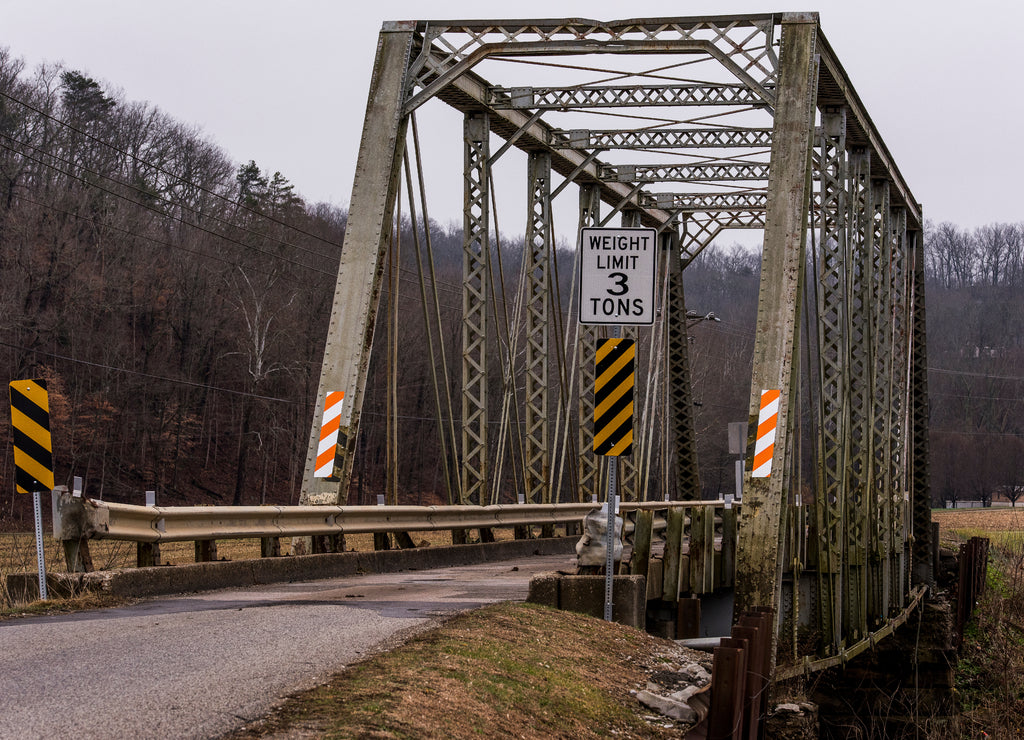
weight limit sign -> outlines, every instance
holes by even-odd
[[[647,228],[608,228],[586,227],[581,230],[581,253],[579,322],[585,324],[610,325],[652,325],[654,320],[655,277],[658,239],[656,230]]]

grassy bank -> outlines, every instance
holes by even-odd
[[[973,536],[987,537],[990,541],[990,555],[985,593],[979,603],[972,621],[966,628],[956,678],[962,713],[953,728],[953,737],[966,738],[984,737],[1006,739],[1024,737],[1024,510],[965,511],[936,514],[943,533],[942,537],[944,545],[955,546]]]
[[[349,668],[327,684],[292,697],[273,714],[228,737],[234,740],[261,738],[471,738],[490,737],[543,738],[682,738],[682,730],[663,718],[650,723],[630,691],[644,687],[648,674],[664,661],[663,651],[675,647],[633,629],[576,614],[525,604],[504,603],[461,615],[397,648]]]

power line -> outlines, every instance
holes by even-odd
[[[326,274],[330,274],[318,268],[273,253],[255,246],[244,243],[225,235],[218,233],[196,224],[188,223],[180,216],[176,218],[145,204],[131,199],[123,195],[95,183],[91,183],[80,176],[67,172],[52,164],[44,162],[24,152],[15,149],[7,144],[0,142],[0,146],[5,149],[81,182],[139,207],[145,209],[183,225],[203,232],[236,245],[297,266]]]
[[[171,207],[199,218],[204,217],[197,210],[159,194],[147,191],[142,188],[123,181],[109,175],[76,164],[70,160],[57,155],[31,143],[20,140],[0,131],[0,136],[20,146],[29,147],[42,157],[47,157],[73,169],[77,167],[84,172],[149,197],[159,200]],[[210,212],[206,217],[233,229],[237,229],[261,238],[267,238],[267,235],[237,224]],[[92,184],[69,171],[62,170],[22,152],[7,148],[42,165],[49,167],[70,177],[75,177],[87,185]],[[320,252],[306,247],[279,240],[281,245],[307,253],[319,258],[330,257]],[[154,210],[142,202],[130,199],[122,195],[123,199],[136,205]],[[163,214],[169,217],[173,217],[168,214]]]
[[[24,107],[29,110],[94,141],[122,155],[130,158],[156,171],[233,205],[236,205],[244,210],[274,223],[319,240],[341,249],[341,245],[328,239],[254,210],[235,202],[216,192],[195,183],[177,174],[160,167],[74,126],[73,125],[19,99],[12,96],[8,93],[0,90],[0,95]]]
[[[193,381],[172,378],[119,367],[102,364],[38,349],[34,349],[0,341],[0,345],[16,350],[38,354],[69,362],[111,371],[134,375],[164,382],[209,390],[229,394],[294,405],[298,405],[303,402],[268,396],[214,386]]]
[[[1008,376],[992,375],[984,373],[967,371],[960,371],[948,369],[929,367],[928,371],[940,374],[957,375],[969,377],[975,377],[993,380],[1024,381],[1024,377],[1020,376]]]
[[[216,255],[210,254],[139,233],[111,224],[104,224],[91,217],[39,202],[25,196],[19,196],[19,200],[59,213],[90,222],[98,226],[119,232],[130,237],[150,242],[170,249],[174,249],[208,259],[221,262],[232,267],[243,269],[239,263]],[[306,285],[307,281],[285,275],[275,275],[273,272],[256,267],[249,267],[248,269],[267,275]],[[330,276],[329,272],[310,267],[309,269],[317,271]]]

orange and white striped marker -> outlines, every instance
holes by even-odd
[[[344,396],[344,391],[327,392],[325,400],[322,424],[320,434],[314,477],[321,478],[328,478],[333,476],[340,425],[340,417]]]
[[[774,451],[780,394],[780,390],[763,390],[761,396],[753,464],[751,476],[755,478],[765,478],[770,477]]]

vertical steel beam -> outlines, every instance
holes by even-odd
[[[463,280],[461,446],[462,456],[462,504],[486,504],[488,485],[488,436],[487,432],[488,344],[487,338],[490,289],[489,275],[489,119],[486,112],[466,113],[464,121],[464,199]]]
[[[382,278],[404,148],[407,118],[401,115],[415,24],[388,24],[380,34],[372,76],[353,185],[346,231],[340,261],[300,497],[300,504],[345,504],[347,500]],[[314,477],[324,402],[329,391],[345,393],[340,419],[340,430],[332,474],[327,477]]]
[[[869,616],[877,626],[887,616],[889,607],[892,549],[891,457],[892,297],[891,288],[892,254],[890,219],[890,199],[888,182],[875,180],[871,186],[872,210],[872,282],[873,304],[872,341],[873,361],[872,365],[871,448],[871,494],[869,500],[870,535],[871,539],[870,555]]]
[[[531,503],[551,503],[550,479],[548,409],[549,325],[550,257],[553,250],[550,200],[551,168],[551,155],[546,152],[530,152],[528,160],[528,209],[526,243],[528,261],[525,290],[526,313],[525,402],[525,499]]]
[[[906,209],[893,208],[890,218],[892,253],[891,287],[892,303],[892,341],[890,429],[890,496],[892,511],[891,540],[893,544],[892,557],[891,607],[902,608],[909,593],[907,545],[908,539],[906,503],[909,499],[906,495],[907,488],[905,443],[909,368],[908,299],[909,292],[906,267],[909,261],[906,252],[907,246]]]
[[[850,414],[847,315],[849,300],[847,274],[849,239],[848,174],[846,148],[846,109],[840,107],[824,110],[819,151],[821,199],[821,224],[818,268],[818,357],[821,382],[820,399],[820,433],[818,439],[818,492],[814,501],[818,539],[819,622],[824,643],[833,653],[839,649],[842,639],[842,560],[845,543],[844,520]]]
[[[799,308],[811,190],[811,155],[815,113],[815,52],[817,29],[817,14],[783,14],[780,56],[780,73],[774,122],[765,234],[752,377],[749,426],[752,438],[756,435],[762,390],[780,390],[771,473],[768,477],[746,476],[738,539],[737,566],[735,614],[741,614],[755,607],[770,607],[779,613],[785,525],[786,494],[783,488],[790,444],[792,401],[795,396]],[[747,453],[753,458],[752,439]]]
[[[911,377],[910,382],[911,420],[909,460],[911,468],[910,484],[913,545],[913,579],[915,583],[933,584],[934,580],[932,549],[938,545],[932,541],[931,516],[931,496],[929,482],[929,441],[928,428],[929,416],[924,267],[924,248],[921,231],[914,231],[907,235],[911,244],[909,250],[913,256],[912,275],[912,294],[910,304],[912,342],[910,355]]]
[[[593,423],[595,402],[594,397],[596,344],[598,339],[597,327],[580,324],[577,355],[578,361],[579,393],[578,418],[579,446],[578,450],[579,490],[579,501],[589,501],[594,494],[600,498],[604,490],[601,479],[604,457],[593,455]],[[600,225],[600,189],[595,183],[580,186],[579,219],[579,228]]]
[[[868,496],[870,489],[870,424],[872,364],[870,346],[872,315],[870,308],[872,304],[871,217],[869,184],[870,154],[859,147],[849,156],[849,249],[847,330],[848,334],[849,436],[847,447],[847,484],[844,503],[846,534],[843,580],[844,590],[843,630],[846,636],[855,640],[864,636],[867,628],[867,590]]]
[[[680,500],[698,500],[702,498],[696,444],[696,424],[688,353],[689,349],[681,248],[678,233],[673,230],[669,236],[669,294],[666,314],[668,342],[667,362],[668,366],[670,423],[674,438],[676,465],[676,498]]]

